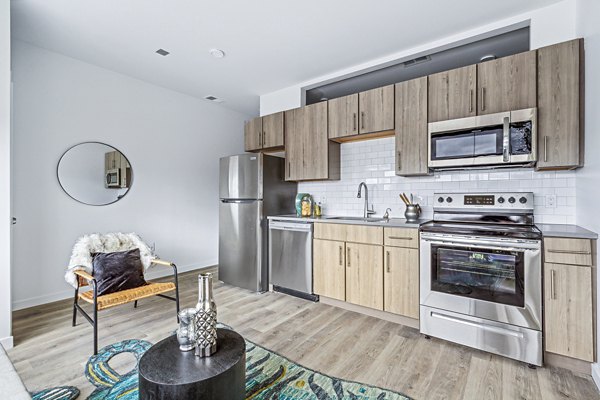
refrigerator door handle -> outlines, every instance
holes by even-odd
[[[251,203],[259,200],[255,199],[221,199],[221,202],[224,203],[231,203],[238,204],[247,203]]]

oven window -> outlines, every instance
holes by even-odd
[[[502,126],[493,126],[484,129],[438,134],[431,137],[431,156],[432,160],[438,160],[468,158],[502,154],[502,147],[503,131]]]
[[[442,245],[432,245],[432,275],[431,290],[454,295],[520,307],[524,307],[524,266],[523,253],[479,248],[454,248]]]

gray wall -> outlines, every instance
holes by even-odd
[[[6,347],[12,347],[11,330],[11,289],[10,285],[11,279],[10,248],[10,201],[11,197],[10,188],[10,115],[11,111],[10,100],[10,1],[0,1],[0,8],[0,343]]]
[[[17,41],[13,43],[14,103],[14,214],[19,220],[14,229],[13,306],[21,308],[70,296],[72,292],[64,281],[63,276],[74,241],[84,233],[118,231],[139,233],[149,244],[156,243],[156,250],[160,257],[176,262],[183,270],[217,264],[218,253],[218,157],[243,152],[243,121],[246,116],[205,101],[152,85],[21,42]],[[133,187],[124,199],[112,205],[100,207],[82,205],[69,198],[61,189],[56,177],[57,163],[64,150],[82,141],[98,141],[107,143],[122,151],[131,163],[134,173]]]
[[[600,115],[598,111],[600,107],[600,77],[598,73],[600,69],[600,26],[598,22],[600,15],[600,2],[596,0],[577,0],[577,25],[579,30],[578,34],[585,39],[585,68],[586,72],[585,81],[585,167],[577,171],[577,223],[593,231],[600,233],[600,213],[598,208],[600,195],[600,159],[598,155],[600,151]],[[596,384],[600,386],[600,367],[596,362],[593,369],[593,373]],[[596,311],[600,310],[600,295]],[[600,340],[600,331],[596,329],[598,340]],[[597,359],[600,360],[600,347],[599,345]],[[600,285],[600,273],[598,275],[598,285]]]

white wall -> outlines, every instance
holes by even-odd
[[[218,157],[243,152],[243,120],[248,117],[217,105],[152,85],[18,41],[13,46],[14,113],[14,214],[19,219],[14,231],[13,306],[20,308],[71,296],[73,291],[63,280],[64,269],[68,262],[72,245],[79,235],[92,232],[136,231],[150,244],[156,243],[156,251],[161,258],[174,261],[183,270],[217,264],[218,253]],[[133,186],[127,196],[115,204],[100,207],[88,206],[75,202],[62,191],[56,177],[57,162],[64,151],[73,145],[85,141],[99,141],[112,145],[124,153],[132,165],[134,176]]]
[[[373,60],[367,60],[363,63],[338,71],[306,81],[262,95],[260,99],[260,114],[264,115],[301,106],[304,104],[304,89],[326,83],[338,80],[342,77],[347,77],[360,74],[370,70],[395,63],[400,60],[411,59],[423,53],[429,53],[433,51],[440,51],[454,44],[470,41],[474,38],[489,36],[491,32],[502,33],[515,26],[530,26],[530,48],[534,49],[575,38],[577,33],[575,23],[575,0],[564,0],[552,5],[479,27],[475,20],[473,25],[454,35],[408,49],[401,49],[393,54]]]
[[[11,144],[10,123],[11,108],[10,103],[10,83],[11,79],[10,64],[11,60],[10,37],[10,1],[0,1],[0,344],[8,348],[12,346],[11,327],[11,269],[10,216],[11,212],[10,208],[11,192],[10,179],[11,155],[10,148]]]
[[[595,232],[600,232],[600,215],[598,209],[600,194],[600,159],[598,155],[600,148],[600,115],[598,111],[600,107],[600,77],[598,73],[600,69],[600,26],[598,22],[600,18],[600,2],[596,0],[577,0],[577,20],[578,34],[585,39],[585,68],[586,72],[585,83],[585,167],[577,172],[577,223]],[[600,364],[594,364],[592,371],[595,382],[600,388]],[[598,336],[598,343],[600,343],[600,331],[596,329]],[[598,349],[597,359],[600,360],[600,345]],[[595,311],[600,310],[600,300]],[[598,279],[597,285],[600,285],[600,273]]]
[[[539,223],[575,223],[575,195],[576,173],[571,171],[547,172],[536,172],[531,169],[524,169],[438,172],[431,176],[415,177],[401,177],[395,175],[394,137],[343,144],[341,148],[341,179],[337,181],[303,182],[298,185],[298,192],[313,194],[314,200],[324,202],[324,213],[331,215],[349,215],[362,216],[365,198],[357,199],[358,184],[363,180],[367,183],[369,191],[369,203],[373,204],[377,216],[382,216],[388,206],[392,210],[391,217],[403,217],[405,207],[398,195],[402,192],[414,194],[422,207],[424,218],[431,218],[433,214],[434,192],[467,192],[524,191],[533,192],[535,196],[535,220]],[[555,207],[546,206],[546,195],[556,196]]]

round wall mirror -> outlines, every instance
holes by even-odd
[[[126,195],[131,186],[133,178],[133,172],[129,161],[120,151],[109,145],[97,142],[86,142],[74,146],[67,150],[60,158],[57,169],[58,180],[63,190],[73,199],[84,204],[100,206],[114,203]]]

